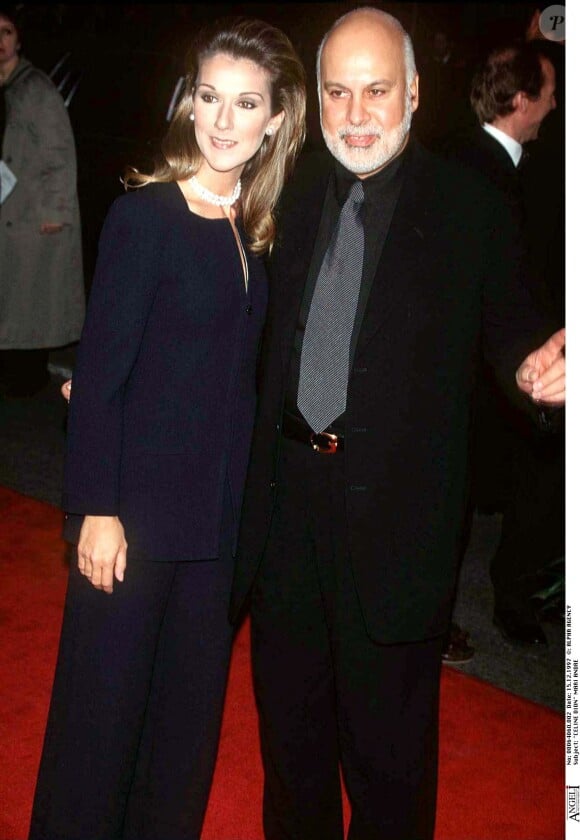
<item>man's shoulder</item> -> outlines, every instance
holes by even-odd
[[[427,201],[431,198],[439,203],[443,196],[447,204],[462,207],[469,206],[481,207],[488,199],[492,201],[495,191],[481,174],[454,156],[448,156],[428,149],[412,136],[403,162],[403,190],[412,192],[416,201]],[[280,204],[280,216],[286,220],[307,215],[312,205],[321,206],[334,166],[334,158],[325,150],[313,150],[303,154],[299,160],[293,175],[283,192]]]
[[[282,195],[281,207],[296,208],[298,203],[324,194],[334,168],[334,159],[328,151],[316,149],[302,154],[297,164],[292,177],[286,185]],[[410,182],[416,187],[419,181],[426,178],[429,182],[439,179],[448,183],[455,180],[461,181],[461,169],[456,162],[429,150],[413,138],[405,151],[404,170]]]
[[[446,199],[455,196],[460,200],[467,197],[476,198],[481,192],[488,193],[489,185],[477,170],[469,165],[458,155],[440,151],[435,152],[428,149],[415,141],[411,147],[406,169],[414,188],[422,181],[430,191],[444,187]]]
[[[293,175],[284,189],[283,197],[290,195],[295,196],[319,191],[326,188],[330,176],[334,167],[334,158],[326,149],[315,149],[303,153],[298,161]],[[416,138],[412,138],[405,152],[405,170],[412,175],[448,178],[457,175],[459,171],[455,162],[426,148]]]
[[[447,147],[446,154],[448,158],[456,162],[470,173],[472,178],[478,178],[497,189],[510,200],[517,197],[518,185],[517,173],[509,154],[502,144],[482,128],[478,127],[468,134],[459,136]]]
[[[447,224],[451,230],[456,225],[478,229],[488,228],[493,222],[494,217],[502,220],[505,215],[505,198],[501,190],[482,172],[456,157],[429,150],[415,142],[410,150],[411,154],[406,164],[406,174],[404,184],[408,201],[417,206],[421,206],[432,219],[438,218],[441,225]]]
[[[446,157],[451,158],[479,170],[496,170],[508,174],[516,170],[508,151],[500,141],[481,126],[478,126],[467,131],[459,133],[449,138],[443,151]]]

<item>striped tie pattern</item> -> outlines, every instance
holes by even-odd
[[[363,183],[358,179],[353,185],[344,204],[335,230],[325,255],[317,280],[305,329],[301,356],[297,406],[314,433],[322,431],[345,411],[349,370],[349,351],[361,284],[364,254],[364,233],[360,212],[364,199]]]

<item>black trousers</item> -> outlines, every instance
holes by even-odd
[[[563,429],[551,435],[541,435],[529,430],[518,435],[514,434],[511,466],[512,470],[511,493],[505,505],[500,542],[490,564],[490,574],[494,589],[495,605],[498,609],[512,609],[527,617],[532,613],[531,598],[544,584],[540,575],[551,562],[564,557],[565,545],[565,437]]]
[[[33,809],[29,840],[194,840],[200,836],[216,755],[233,631],[226,617],[233,568],[230,522],[223,532],[221,558],[202,562],[148,562],[129,559],[124,583],[116,582],[112,596],[95,589],[75,568],[71,568],[55,681]]]
[[[367,636],[353,580],[348,553],[345,518],[343,455],[321,455],[298,442],[283,440],[277,505],[267,548],[254,589],[251,612],[253,668],[265,775],[264,822],[266,840],[336,840],[344,837],[339,770],[341,766],[352,809],[348,840],[429,840],[433,835],[436,797],[439,685],[442,639],[395,645],[377,644]]]

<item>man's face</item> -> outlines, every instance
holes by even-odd
[[[324,139],[331,153],[349,170],[364,178],[377,172],[402,151],[408,140],[412,114],[418,106],[418,78],[413,79],[407,91],[402,35],[374,15],[361,13],[352,17],[331,34],[322,53],[320,71],[321,123]]]
[[[554,67],[551,62],[543,57],[541,57],[542,72],[544,80],[538,99],[534,100],[527,98],[524,123],[522,134],[523,138],[521,142],[526,142],[537,139],[541,124],[550,111],[556,108],[555,91],[556,83]]]

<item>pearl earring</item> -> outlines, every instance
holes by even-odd
[[[194,113],[192,113],[189,115],[189,119],[192,121],[196,120],[195,119]]]
[[[272,127],[268,127],[265,132],[267,136],[272,136],[274,132],[274,130]]]

